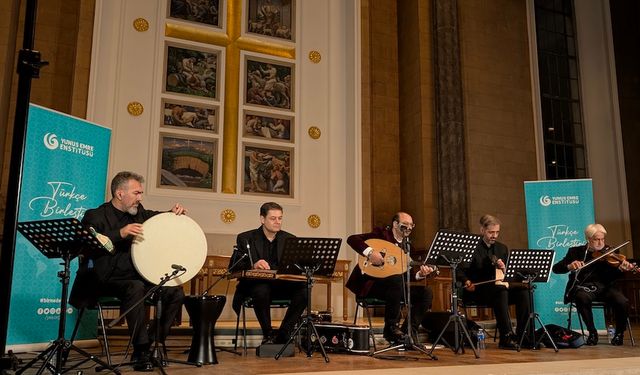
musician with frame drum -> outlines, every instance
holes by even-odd
[[[262,330],[263,336],[262,344],[282,344],[286,343],[297,322],[307,306],[306,284],[303,282],[274,279],[241,278],[236,288],[232,305],[235,312],[239,315],[242,303],[248,296],[252,299],[255,313]],[[286,239],[296,236],[281,229],[283,217],[283,208],[275,202],[266,202],[260,208],[260,218],[261,226],[255,229],[238,234],[237,239],[237,248],[242,252],[246,252],[248,256],[234,268],[240,270],[263,270],[267,272],[276,270],[282,258]],[[272,329],[270,309],[271,301],[278,299],[289,299],[290,303],[277,333]],[[236,257],[231,257],[233,262]]]
[[[521,285],[511,287],[500,282],[504,277],[505,266],[508,258],[508,251],[507,246],[496,240],[499,236],[501,223],[497,217],[486,214],[480,218],[480,230],[482,237],[477,246],[470,263],[463,264],[458,274],[458,281],[462,283],[464,289],[462,299],[468,303],[474,302],[484,304],[492,307],[496,320],[497,327],[500,335],[499,348],[512,350],[517,348],[518,339],[522,334],[531,310],[528,291]],[[510,304],[515,304],[517,317],[516,335],[513,334],[509,313]],[[528,341],[524,341],[523,346],[531,345]]]
[[[354,268],[347,282],[346,286],[360,298],[377,298],[385,301],[385,309],[383,337],[392,345],[404,342],[408,324],[406,319],[401,329],[399,325],[401,314],[401,304],[404,299],[405,274],[397,274],[381,278],[375,278],[364,272],[358,263]],[[402,243],[408,238],[415,225],[411,216],[405,212],[397,212],[393,217],[391,225],[384,228],[376,227],[372,232],[348,236],[347,242],[361,257],[365,257],[372,265],[377,266],[384,264],[385,260],[381,251],[370,246],[367,241],[373,239],[379,239],[387,241],[394,245],[401,247]],[[413,285],[410,287],[411,311],[411,326],[413,333],[417,331],[427,310],[431,307],[433,296],[432,287]],[[427,265],[422,265],[416,270],[412,269],[411,280],[422,280],[436,269]]]
[[[565,291],[565,303],[574,302],[579,313],[589,332],[586,344],[591,346],[598,345],[598,334],[594,322],[592,307],[593,301],[602,301],[614,311],[616,326],[615,334],[611,341],[612,345],[618,346],[623,344],[624,334],[627,327],[627,321],[629,306],[629,301],[615,285],[615,281],[621,276],[623,272],[635,269],[635,265],[623,259],[614,268],[606,260],[590,262],[598,256],[596,252],[606,252],[609,247],[605,244],[606,230],[601,224],[594,223],[587,226],[584,231],[587,242],[585,245],[570,248],[564,258],[554,265],[552,269],[554,273],[561,274],[571,272]],[[576,281],[576,270],[580,270],[578,276]]]
[[[142,299],[149,289],[155,286],[143,278],[136,270],[131,257],[131,246],[135,237],[143,232],[143,223],[150,218],[163,212],[144,209],[142,205],[144,177],[133,172],[123,171],[115,175],[111,182],[111,200],[94,209],[87,210],[82,220],[84,225],[107,237],[113,243],[114,249],[111,253],[106,251],[94,254],[83,254],[70,297],[70,302],[74,307],[79,308],[95,305],[98,297],[116,297],[122,302],[121,309],[125,311]],[[142,302],[126,315],[128,328],[134,348],[132,359],[135,363],[133,367],[135,371],[153,371],[150,349],[152,343],[155,339],[163,343],[177,314],[181,307],[184,296],[183,288],[179,286],[171,287],[164,286],[162,294],[162,318],[160,328],[160,337],[155,338],[155,329],[146,327],[146,308]],[[177,215],[185,214],[186,210],[181,204],[177,203],[169,210]]]

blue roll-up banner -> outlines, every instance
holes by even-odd
[[[87,209],[96,207],[104,202],[106,177],[109,153],[110,129],[32,104],[29,109],[18,219],[19,222],[68,218],[82,218]],[[23,345],[49,342],[57,337],[60,314],[60,304],[62,285],[57,274],[62,270],[61,259],[48,259],[42,254],[21,234],[17,232],[10,305],[7,344],[9,349],[19,350]],[[84,319],[77,337],[81,339],[96,337],[95,312],[92,319]],[[70,305],[67,309],[66,338],[68,338],[76,322],[77,312]],[[69,291],[77,269],[77,259],[73,259]]]
[[[589,224],[594,223],[594,209],[592,183],[591,179],[582,179],[578,180],[534,181],[524,183],[528,234],[528,246],[532,249],[555,249],[555,263],[564,258],[569,248],[585,244],[584,229]],[[535,295],[534,306],[544,324],[555,324],[566,327],[569,307],[563,303],[564,293],[569,274],[556,275],[552,273],[548,283],[538,283]],[[604,319],[602,314],[594,313],[596,327],[604,329]]]

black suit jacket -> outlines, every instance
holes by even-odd
[[[122,238],[120,234],[121,225],[117,215],[120,213],[111,202],[107,202],[96,208],[88,210],[81,221],[87,227],[93,227],[97,232],[109,237],[114,246],[114,251],[110,254],[107,250],[82,254],[80,264],[70,296],[70,302],[74,307],[79,308],[94,305],[97,298],[100,294],[101,285],[114,277],[120,278],[128,274],[135,278],[142,278],[137,273],[131,259],[130,252],[133,236]],[[137,214],[130,217],[134,223],[142,223],[151,217],[162,212],[147,210],[141,205],[139,205]]]
[[[573,293],[572,286],[587,283],[598,283],[605,287],[609,286],[621,276],[622,272],[614,268],[603,261],[598,261],[579,271],[578,282],[574,282],[576,277],[576,272],[571,272],[565,290],[564,303],[569,303],[573,297]],[[573,247],[568,250],[564,258],[558,262],[552,267],[552,271],[557,274],[564,274],[569,272],[568,265],[576,260],[585,261],[592,259],[591,255],[587,254],[588,245]]]
[[[232,255],[229,266],[231,267],[243,254],[250,254],[250,257],[246,257],[235,266],[233,270],[247,270],[252,269],[253,265],[251,262],[255,263],[260,259],[264,259],[268,261],[269,257],[264,251],[266,238],[263,232],[262,225],[259,228],[241,233],[237,236],[237,245],[238,251]],[[250,294],[248,289],[252,287],[250,280],[241,279],[236,289],[231,307],[238,313],[243,300]],[[282,230],[277,232],[274,241],[276,241],[278,263],[282,260],[285,242],[287,238],[296,237],[292,234]]]

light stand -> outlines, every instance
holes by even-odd
[[[407,265],[407,269],[405,274],[406,278],[404,285],[403,291],[405,295],[405,299],[407,308],[407,314],[406,318],[408,330],[408,333],[405,337],[403,343],[376,351],[371,355],[375,357],[383,353],[393,350],[403,349],[408,350],[416,350],[426,355],[433,360],[437,360],[437,357],[423,348],[415,344],[412,326],[411,313],[411,293],[410,289],[411,279],[411,269],[410,246],[410,242],[408,237],[403,230],[403,239],[401,244]],[[399,359],[405,357],[395,356],[378,356],[382,359]]]
[[[4,306],[0,311],[0,370],[15,368],[16,358],[12,353],[5,358],[6,342],[8,334],[9,306],[11,298],[11,291],[18,220],[18,210],[21,193],[22,170],[25,156],[25,141],[27,129],[31,84],[32,78],[39,78],[39,72],[41,67],[48,65],[47,61],[42,61],[40,52],[33,50],[35,35],[37,7],[37,0],[27,0],[24,19],[23,47],[19,52],[17,65],[18,85],[9,171],[3,232],[3,241],[0,251],[0,300],[5,301]]]
[[[521,250],[515,249],[510,252],[507,267],[505,271],[505,281],[521,281],[528,286],[528,297],[531,310],[523,331],[519,341],[519,351],[526,335],[530,331],[530,341],[534,350],[538,349],[543,336],[536,340],[535,335],[535,330],[536,322],[540,324],[546,336],[553,345],[555,352],[558,352],[558,348],[534,307],[534,292],[536,288],[535,282],[548,282],[551,269],[555,256],[555,250],[537,250],[525,249]]]
[[[456,271],[459,264],[469,262],[474,254],[476,246],[480,240],[480,236],[474,234],[445,231],[441,230],[436,235],[426,258],[436,264],[442,264],[442,258],[451,268],[451,288],[452,292],[451,307],[451,314],[447,322],[433,343],[429,353],[431,354],[441,339],[446,343],[443,336],[450,324],[454,324],[454,343],[453,347],[449,346],[455,354],[464,353],[464,343],[460,341],[460,336],[466,339],[473,351],[476,358],[479,358],[479,354],[469,334],[465,321],[458,312],[458,299],[457,276]]]

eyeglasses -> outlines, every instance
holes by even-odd
[[[407,230],[411,230],[416,226],[414,225],[416,224],[412,223],[399,222],[399,227],[402,229],[406,228]]]

